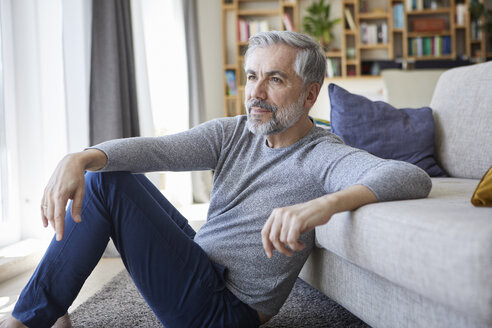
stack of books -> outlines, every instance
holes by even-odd
[[[361,31],[360,32],[361,39],[361,43],[369,45],[380,44],[384,44],[388,43],[388,27],[386,22],[376,24],[374,23],[368,24],[364,22],[360,26]]]
[[[270,30],[268,21],[264,20],[252,20],[238,19],[237,23],[238,25],[237,29],[238,35],[238,41],[243,42],[248,42],[250,36],[257,34],[257,33]]]
[[[451,38],[448,36],[435,36],[433,37],[423,37],[409,38],[408,43],[408,55],[414,57],[434,56],[436,57],[451,54]]]

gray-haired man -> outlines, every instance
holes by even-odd
[[[338,137],[314,125],[308,114],[316,100],[324,79],[325,57],[321,47],[306,35],[290,32],[265,32],[252,37],[245,59],[247,81],[245,91],[247,115],[214,120],[179,134],[154,138],[136,138],[110,141],[64,158],[53,175],[43,197],[42,216],[45,226],[51,223],[57,235],[33,277],[23,292],[11,318],[3,327],[19,325],[50,325],[63,315],[102,253],[109,238],[113,239],[132,278],[149,305],[166,327],[256,327],[276,314],[284,302],[313,246],[314,228],[329,221],[334,213],[355,209],[371,202],[424,197],[428,195],[432,183],[425,172],[410,164],[381,159],[343,144]],[[214,185],[206,224],[195,234],[185,220],[143,176],[114,171],[142,172],[170,170],[180,171],[214,169]],[[65,204],[72,198],[71,210],[65,216]],[[85,169],[104,173],[90,173],[83,177]]]

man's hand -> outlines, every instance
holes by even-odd
[[[300,251],[306,246],[299,240],[300,235],[309,232],[317,226],[327,223],[335,213],[356,209],[361,206],[370,203],[377,202],[377,198],[367,187],[360,185],[356,185],[335,193],[326,195],[308,202],[282,208],[274,209],[265,224],[261,232],[263,247],[268,258],[272,258],[274,249],[287,256],[292,256],[294,251]]]
[[[60,162],[51,177],[44,191],[41,206],[41,215],[44,227],[48,227],[48,222],[56,232],[56,240],[62,240],[64,232],[66,206],[69,199],[73,200],[71,211],[72,216],[75,222],[81,222],[81,215],[82,203],[85,192],[85,181],[84,176],[85,170],[94,170],[99,169],[105,166],[107,161],[106,155],[101,151],[94,149],[90,149],[82,152],[66,155]]]

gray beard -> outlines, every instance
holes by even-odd
[[[247,121],[246,125],[250,132],[256,135],[270,135],[283,132],[289,128],[297,122],[303,114],[304,93],[300,95],[297,101],[280,109],[280,110],[275,106],[267,103],[261,100],[253,99],[244,102],[247,112]],[[259,107],[268,110],[272,112],[272,118],[266,122],[263,122],[258,118],[251,114],[251,107]]]

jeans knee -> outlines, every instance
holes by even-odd
[[[133,175],[129,172],[122,171],[104,172],[97,172],[87,171],[85,174],[85,181],[88,182],[98,181],[99,183],[105,180],[112,180],[117,179],[115,180],[123,179],[127,177],[131,177]]]

